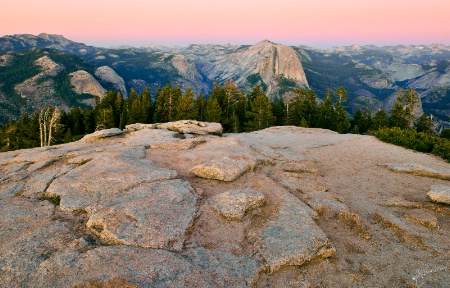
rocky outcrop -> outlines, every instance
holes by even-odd
[[[45,104],[43,102],[41,105],[42,99],[42,95],[47,95],[52,96],[55,92],[53,85],[54,83],[51,77],[58,75],[64,68],[63,66],[58,64],[51,59],[48,56],[44,56],[33,62],[37,65],[41,67],[41,72],[19,84],[15,88],[18,94],[20,94],[22,98],[24,98],[34,102],[40,106]]]
[[[122,93],[123,97],[126,98],[128,97],[126,88],[125,83],[122,77],[119,76],[111,67],[107,66],[102,66],[98,68],[97,68],[95,72],[95,76],[106,82],[113,84],[114,88]]]
[[[450,204],[450,186],[444,185],[434,185],[430,187],[430,191],[427,193],[427,197],[431,200],[435,202],[446,204]]]
[[[383,143],[370,136],[336,134],[328,130],[293,127],[274,127],[254,132],[221,136],[188,134],[139,125],[128,127],[133,131],[92,141],[79,141],[61,145],[0,153],[0,284],[6,287],[121,287],[286,287],[359,286],[401,286],[406,283],[429,284],[435,287],[445,286],[450,280],[442,263],[448,263],[448,239],[450,233],[445,216],[450,215],[448,204],[429,201],[426,196],[427,189],[437,184],[445,185],[446,180],[437,179],[432,175],[394,173],[379,163],[410,163],[441,173],[450,170],[449,164],[435,157]],[[230,181],[217,181],[196,176],[190,169],[198,163],[210,164],[225,159],[224,176],[247,165],[252,168]],[[429,275],[415,274],[423,263],[440,269]]]
[[[212,198],[209,203],[213,209],[217,211],[223,217],[228,220],[240,221],[244,216],[247,211],[252,210],[263,205],[265,201],[265,198],[263,194],[255,190],[249,189],[235,189],[217,195]]]
[[[204,67],[204,73],[209,75],[210,79],[217,79],[222,82],[232,79],[236,82],[239,88],[245,90],[251,90],[255,84],[269,87],[267,91],[270,98],[276,96],[279,81],[283,78],[291,80],[299,87],[309,87],[302,65],[294,49],[290,47],[265,40],[249,47],[245,47],[235,52],[228,54],[219,57],[218,61],[214,61],[212,65]]]
[[[308,83],[301,63],[293,48],[283,45],[273,44],[267,41],[263,41],[255,45],[272,45],[272,47],[269,56],[264,59],[263,60],[259,68],[259,72],[264,82],[268,87],[268,94],[275,92],[280,77],[286,78],[294,81],[302,87],[308,87]]]
[[[425,72],[420,65],[414,64],[392,63],[388,68],[388,69],[391,73],[392,80],[395,81],[402,81],[411,79],[416,78],[425,74]]]
[[[235,157],[231,158],[225,157],[219,159],[215,159],[205,163],[197,165],[191,169],[191,172],[196,175],[203,178],[224,181],[228,182],[233,181],[246,172],[255,168],[256,163],[244,156],[239,158]]]
[[[105,90],[91,74],[87,72],[82,70],[77,71],[70,74],[70,82],[73,87],[74,92],[78,94],[89,94],[97,96],[103,98]]]
[[[179,121],[171,122],[159,124],[155,124],[157,129],[166,129],[171,131],[175,131],[180,133],[187,134],[207,135],[208,134],[217,135],[221,135],[223,131],[222,125],[219,123],[204,122],[191,120],[181,120]]]
[[[308,208],[301,205],[299,200],[290,194],[284,191],[279,191],[279,195],[284,201],[281,205],[279,212],[276,218],[268,223],[267,227],[263,232],[261,238],[262,245],[259,249],[261,254],[267,262],[269,272],[273,273],[284,266],[293,265],[300,265],[313,260],[327,258],[333,256],[337,251],[332,247],[327,237],[310,216],[311,213]]]
[[[109,128],[111,129],[106,129],[97,131],[93,133],[86,135],[80,140],[88,142],[89,141],[93,141],[104,138],[119,135],[123,133],[123,131],[117,128]]]

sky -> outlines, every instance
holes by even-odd
[[[228,0],[224,1],[204,0],[74,0],[70,1],[54,0],[15,0],[2,2],[2,15],[0,19],[0,36],[16,34],[30,34],[37,35],[43,32],[62,35],[71,40],[89,45],[106,47],[126,45],[131,46],[144,46],[154,44],[167,46],[194,44],[253,44],[265,39],[278,43],[289,45],[305,45],[322,48],[345,45],[368,45],[426,44],[439,43],[450,46],[450,0],[444,0],[283,0]]]

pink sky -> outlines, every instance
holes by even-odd
[[[70,1],[54,0],[15,0],[2,2],[2,16],[0,20],[0,36],[25,33],[37,35],[42,32],[53,34],[61,34],[72,40],[98,46],[123,45],[141,46],[150,44],[181,45],[192,43],[215,43],[252,44],[264,39],[290,45],[307,45],[321,47],[337,45],[366,44],[384,45],[401,44],[422,44],[441,43],[450,46],[450,0],[316,0],[229,0],[225,1],[203,0],[160,0],[156,1],[134,0],[123,1],[87,0]]]

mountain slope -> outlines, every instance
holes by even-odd
[[[94,96],[102,97],[106,88],[114,88],[116,83],[112,83],[107,79],[95,78],[96,68],[81,58],[71,53],[50,49],[36,49],[32,49],[9,52],[3,55],[0,59],[0,122],[4,122],[8,119],[14,119],[24,113],[31,113],[48,105],[57,106],[63,109],[67,109],[73,106],[95,105]]]
[[[29,52],[34,48],[50,48],[58,50],[65,56],[58,60],[54,58],[57,53],[50,58],[57,64],[64,68],[54,76],[45,76],[52,78],[55,83],[65,83],[70,86],[69,74],[79,70],[87,71],[105,89],[116,89],[126,96],[129,89],[134,88],[139,92],[147,86],[151,88],[154,94],[157,88],[166,84],[179,85],[182,90],[193,88],[194,92],[209,94],[215,82],[233,81],[241,91],[250,92],[256,83],[263,87],[269,97],[274,98],[281,96],[295,88],[312,88],[320,98],[324,97],[328,87],[334,91],[341,86],[345,87],[349,95],[347,104],[350,113],[358,109],[369,109],[374,112],[381,108],[388,110],[399,88],[415,88],[421,97],[424,111],[435,115],[446,121],[450,113],[448,98],[448,90],[450,86],[450,47],[437,44],[432,45],[379,47],[375,46],[356,46],[334,47],[330,49],[318,49],[304,46],[290,47],[264,40],[254,45],[190,45],[186,47],[168,47],[154,46],[138,48],[105,49],[93,47],[71,41],[59,35],[41,34],[37,36],[29,35],[18,35],[0,37],[0,74],[9,76],[3,79],[0,98],[2,111],[9,115],[16,115],[32,109],[22,109],[24,100],[19,93],[14,94],[15,86],[41,72],[40,68],[34,62],[37,58],[28,61],[26,56],[14,58],[14,53],[21,51],[27,56],[37,52]],[[69,106],[79,101],[72,102],[71,91],[56,89],[37,89],[40,95],[50,100],[47,104],[58,103],[54,98],[61,97],[65,98],[63,105]],[[75,69],[76,65],[86,67]],[[39,85],[31,81],[31,86]],[[56,97],[55,93],[65,94]],[[21,69],[27,66],[31,69]]]

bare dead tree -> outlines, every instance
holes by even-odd
[[[57,131],[62,125],[58,123],[60,119],[61,113],[58,108],[47,107],[39,112],[39,118],[40,140],[41,147],[50,146],[54,142],[53,133]]]

